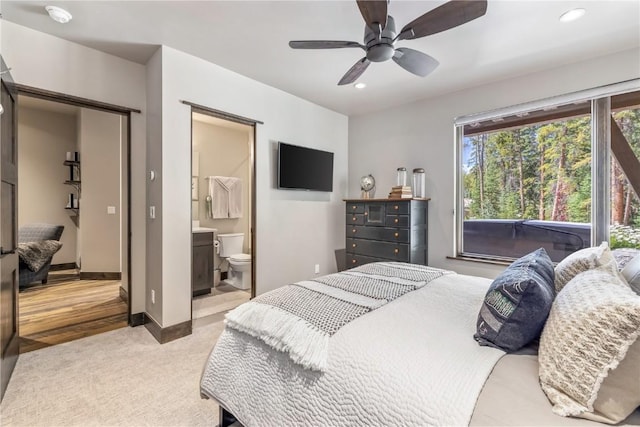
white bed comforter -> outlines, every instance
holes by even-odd
[[[226,328],[207,361],[201,381],[201,393],[218,401],[246,426],[388,426],[468,425],[478,396],[493,367],[504,353],[494,348],[479,346],[473,338],[478,311],[491,280],[468,276],[452,274],[438,278],[425,287],[405,295],[345,326],[332,337],[327,371],[323,373],[304,369],[292,362],[287,355],[274,350],[262,342],[241,332]]]

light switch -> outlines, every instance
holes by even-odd
[[[116,214],[116,207],[114,206],[108,206],[107,209],[107,214],[112,215]]]
[[[149,211],[149,215],[151,219],[155,219],[155,206],[150,206]]]

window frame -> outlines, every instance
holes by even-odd
[[[466,258],[478,260],[505,261],[516,259],[485,254],[467,253],[463,251],[464,199],[464,185],[462,159],[465,126],[501,119],[517,117],[536,111],[553,109],[571,104],[589,102],[591,106],[591,153],[592,157],[591,170],[591,196],[592,200],[591,217],[591,242],[609,241],[610,203],[611,112],[611,97],[630,92],[640,91],[640,78],[622,82],[516,105],[486,112],[456,117],[454,121],[454,188],[455,192],[454,209],[454,227],[453,256],[457,258]],[[507,121],[503,127],[491,131],[523,126],[516,124],[509,125]]]

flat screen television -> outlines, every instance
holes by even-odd
[[[278,147],[278,188],[283,189],[290,189],[332,192],[333,188],[333,161],[334,153],[279,142]]]

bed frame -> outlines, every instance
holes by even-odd
[[[221,406],[219,406],[219,422],[218,427],[229,427],[233,425],[233,424],[237,422],[237,420],[234,415],[231,414],[231,413]]]

